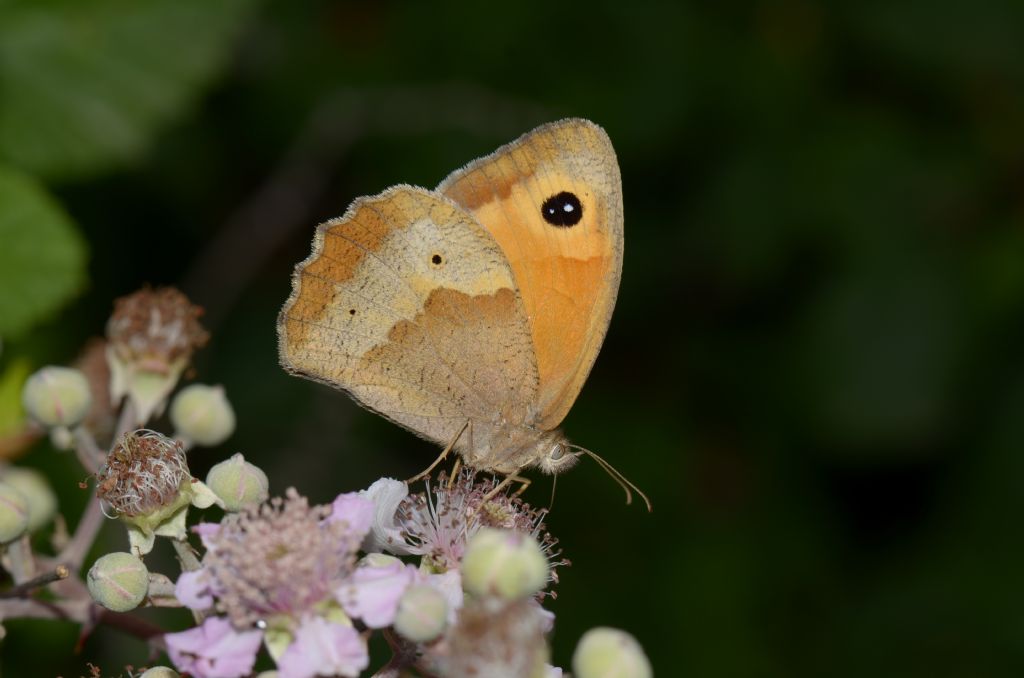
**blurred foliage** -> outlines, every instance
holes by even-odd
[[[0,156],[23,168],[53,178],[87,176],[138,156],[151,142],[154,132],[192,101],[205,83],[219,70],[250,0],[224,0],[212,3],[199,0],[149,0],[140,3],[127,0],[48,0],[44,2],[9,1],[0,4],[0,75],[5,103],[0,108]]]
[[[84,283],[86,250],[85,244],[61,207],[31,178],[0,166],[0,243],[0,287],[4,292],[0,297],[0,337],[16,336],[52,313]]]
[[[595,623],[621,626],[638,635],[662,676],[1017,676],[1024,670],[1024,544],[1015,520],[1024,513],[1024,159],[1024,5],[1015,0],[818,3],[807,0],[552,3],[530,0],[499,8],[470,3],[330,2],[24,2],[0,0],[0,157],[44,179],[90,242],[89,290],[59,318],[5,344],[3,361],[69,362],[87,336],[101,333],[112,299],[145,283],[181,285],[207,312],[213,339],[196,366],[199,380],[223,383],[238,413],[239,432],[221,449],[192,456],[196,476],[235,449],[266,468],[278,493],[291,484],[320,501],[384,474],[403,478],[422,469],[437,450],[352,405],[343,395],[286,375],[277,367],[274,322],[295,263],[306,256],[314,223],[342,213],[352,199],[403,181],[432,187],[451,170],[540,123],[570,114],[587,117],[606,127],[620,156],[626,204],[626,261],[619,302],[601,358],[565,426],[571,439],[602,454],[653,496],[654,515],[620,505],[615,486],[586,463],[560,479],[550,527],[573,562],[560,583],[553,659],[566,666],[577,637]],[[10,675],[82,674],[83,661],[60,651],[44,625],[11,623],[0,661]],[[116,632],[104,629],[87,639],[82,658],[101,657],[105,669],[146,660]],[[73,464],[41,443],[25,462],[51,468],[76,506]],[[526,495],[535,504],[549,501],[542,479]],[[108,546],[123,547],[123,536],[109,529]],[[0,306],[16,296],[4,282]],[[0,199],[0,224],[12,218]]]

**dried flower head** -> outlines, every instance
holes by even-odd
[[[97,474],[97,496],[119,515],[131,517],[147,515],[178,503],[183,484],[191,480],[184,452],[180,443],[154,431],[142,429],[124,434],[107,456],[106,462]]]
[[[506,491],[492,494],[498,482],[493,478],[478,478],[474,471],[464,470],[450,480],[442,471],[434,484],[428,483],[425,492],[408,495],[399,505],[395,516],[397,525],[406,543],[408,552],[422,556],[426,566],[436,571],[445,571],[459,568],[467,543],[480,529],[485,527],[515,530],[532,535],[540,545],[550,565],[550,582],[558,582],[557,566],[570,565],[568,560],[562,558],[558,542],[547,530],[543,521],[548,510],[534,508]]]
[[[226,516],[218,527],[203,537],[208,550],[202,564],[218,590],[216,608],[228,616],[236,628],[247,628],[259,621],[280,615],[298,618],[319,604],[332,598],[334,591],[355,566],[356,553],[364,534],[354,531],[345,520],[328,520],[332,511],[330,506],[312,506],[293,489],[289,489],[284,497]]]
[[[191,304],[182,293],[172,288],[146,289],[119,299],[107,326],[108,349],[106,353],[110,371],[110,398],[117,404],[127,395],[139,425],[143,425],[154,413],[159,414],[166,405],[167,399],[191,359],[193,352],[207,343],[208,334],[197,321],[203,310]]]
[[[198,320],[202,313],[202,308],[191,304],[187,297],[175,288],[165,287],[156,289],[145,288],[116,300],[114,311],[107,324],[107,337],[118,356],[124,360],[138,364],[147,371],[166,372],[173,363],[182,360],[188,361],[195,350],[205,345],[209,336]]]

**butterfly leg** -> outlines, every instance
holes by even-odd
[[[462,465],[461,457],[457,457],[453,465],[452,471],[447,483],[447,488],[450,490],[452,487],[456,478],[458,475]]]
[[[404,482],[411,484],[429,476],[432,471],[444,460],[454,447],[462,435],[467,429],[472,422],[467,421],[452,440],[430,466],[422,472]]]
[[[513,473],[507,476],[490,491],[486,494],[482,501],[482,504],[487,502],[511,484],[517,482],[522,484],[513,494],[512,497],[517,497],[525,491],[531,483],[531,480]]]

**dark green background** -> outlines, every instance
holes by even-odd
[[[596,464],[585,462],[560,479],[550,527],[574,565],[563,571],[555,611],[554,663],[567,667],[578,636],[594,624],[619,626],[637,635],[660,676],[1019,676],[1024,670],[1024,343],[1024,5],[1018,2],[878,1],[821,5],[807,0],[701,3],[523,1],[501,3],[276,2],[248,6],[226,38],[216,75],[155,129],[137,153],[106,167],[43,174],[89,241],[89,287],[61,314],[9,348],[29,351],[41,362],[68,362],[84,338],[101,332],[113,298],[146,283],[179,285],[206,310],[213,339],[196,361],[199,380],[224,384],[238,414],[238,431],[225,446],[192,455],[196,476],[235,450],[264,467],[277,494],[292,484],[319,502],[385,475],[405,478],[432,460],[436,449],[353,405],[343,394],[285,375],[276,362],[275,316],[289,292],[290,270],[307,252],[315,223],[343,212],[350,200],[400,182],[433,186],[451,170],[547,120],[581,115],[605,127],[619,154],[625,200],[625,262],[619,301],[603,351],[564,428],[574,441],[598,451],[650,494],[656,511],[630,506]],[[9,675],[77,675],[97,657],[108,674],[147,660],[140,647],[101,630],[73,657],[74,629],[11,623],[2,658]],[[550,481],[541,478],[526,494],[537,505],[548,502]],[[193,59],[187,34],[173,45],[172,58]],[[123,535],[110,527],[108,548],[122,548]],[[46,466],[44,444],[25,462]],[[80,491],[69,483],[67,505],[80,504]]]

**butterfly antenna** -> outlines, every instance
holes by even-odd
[[[626,494],[626,500],[627,504],[632,504],[632,492],[635,491],[643,500],[649,512],[653,512],[653,506],[646,494],[608,462],[592,451],[574,444],[570,444],[570,447],[588,455],[596,461],[622,488]]]

